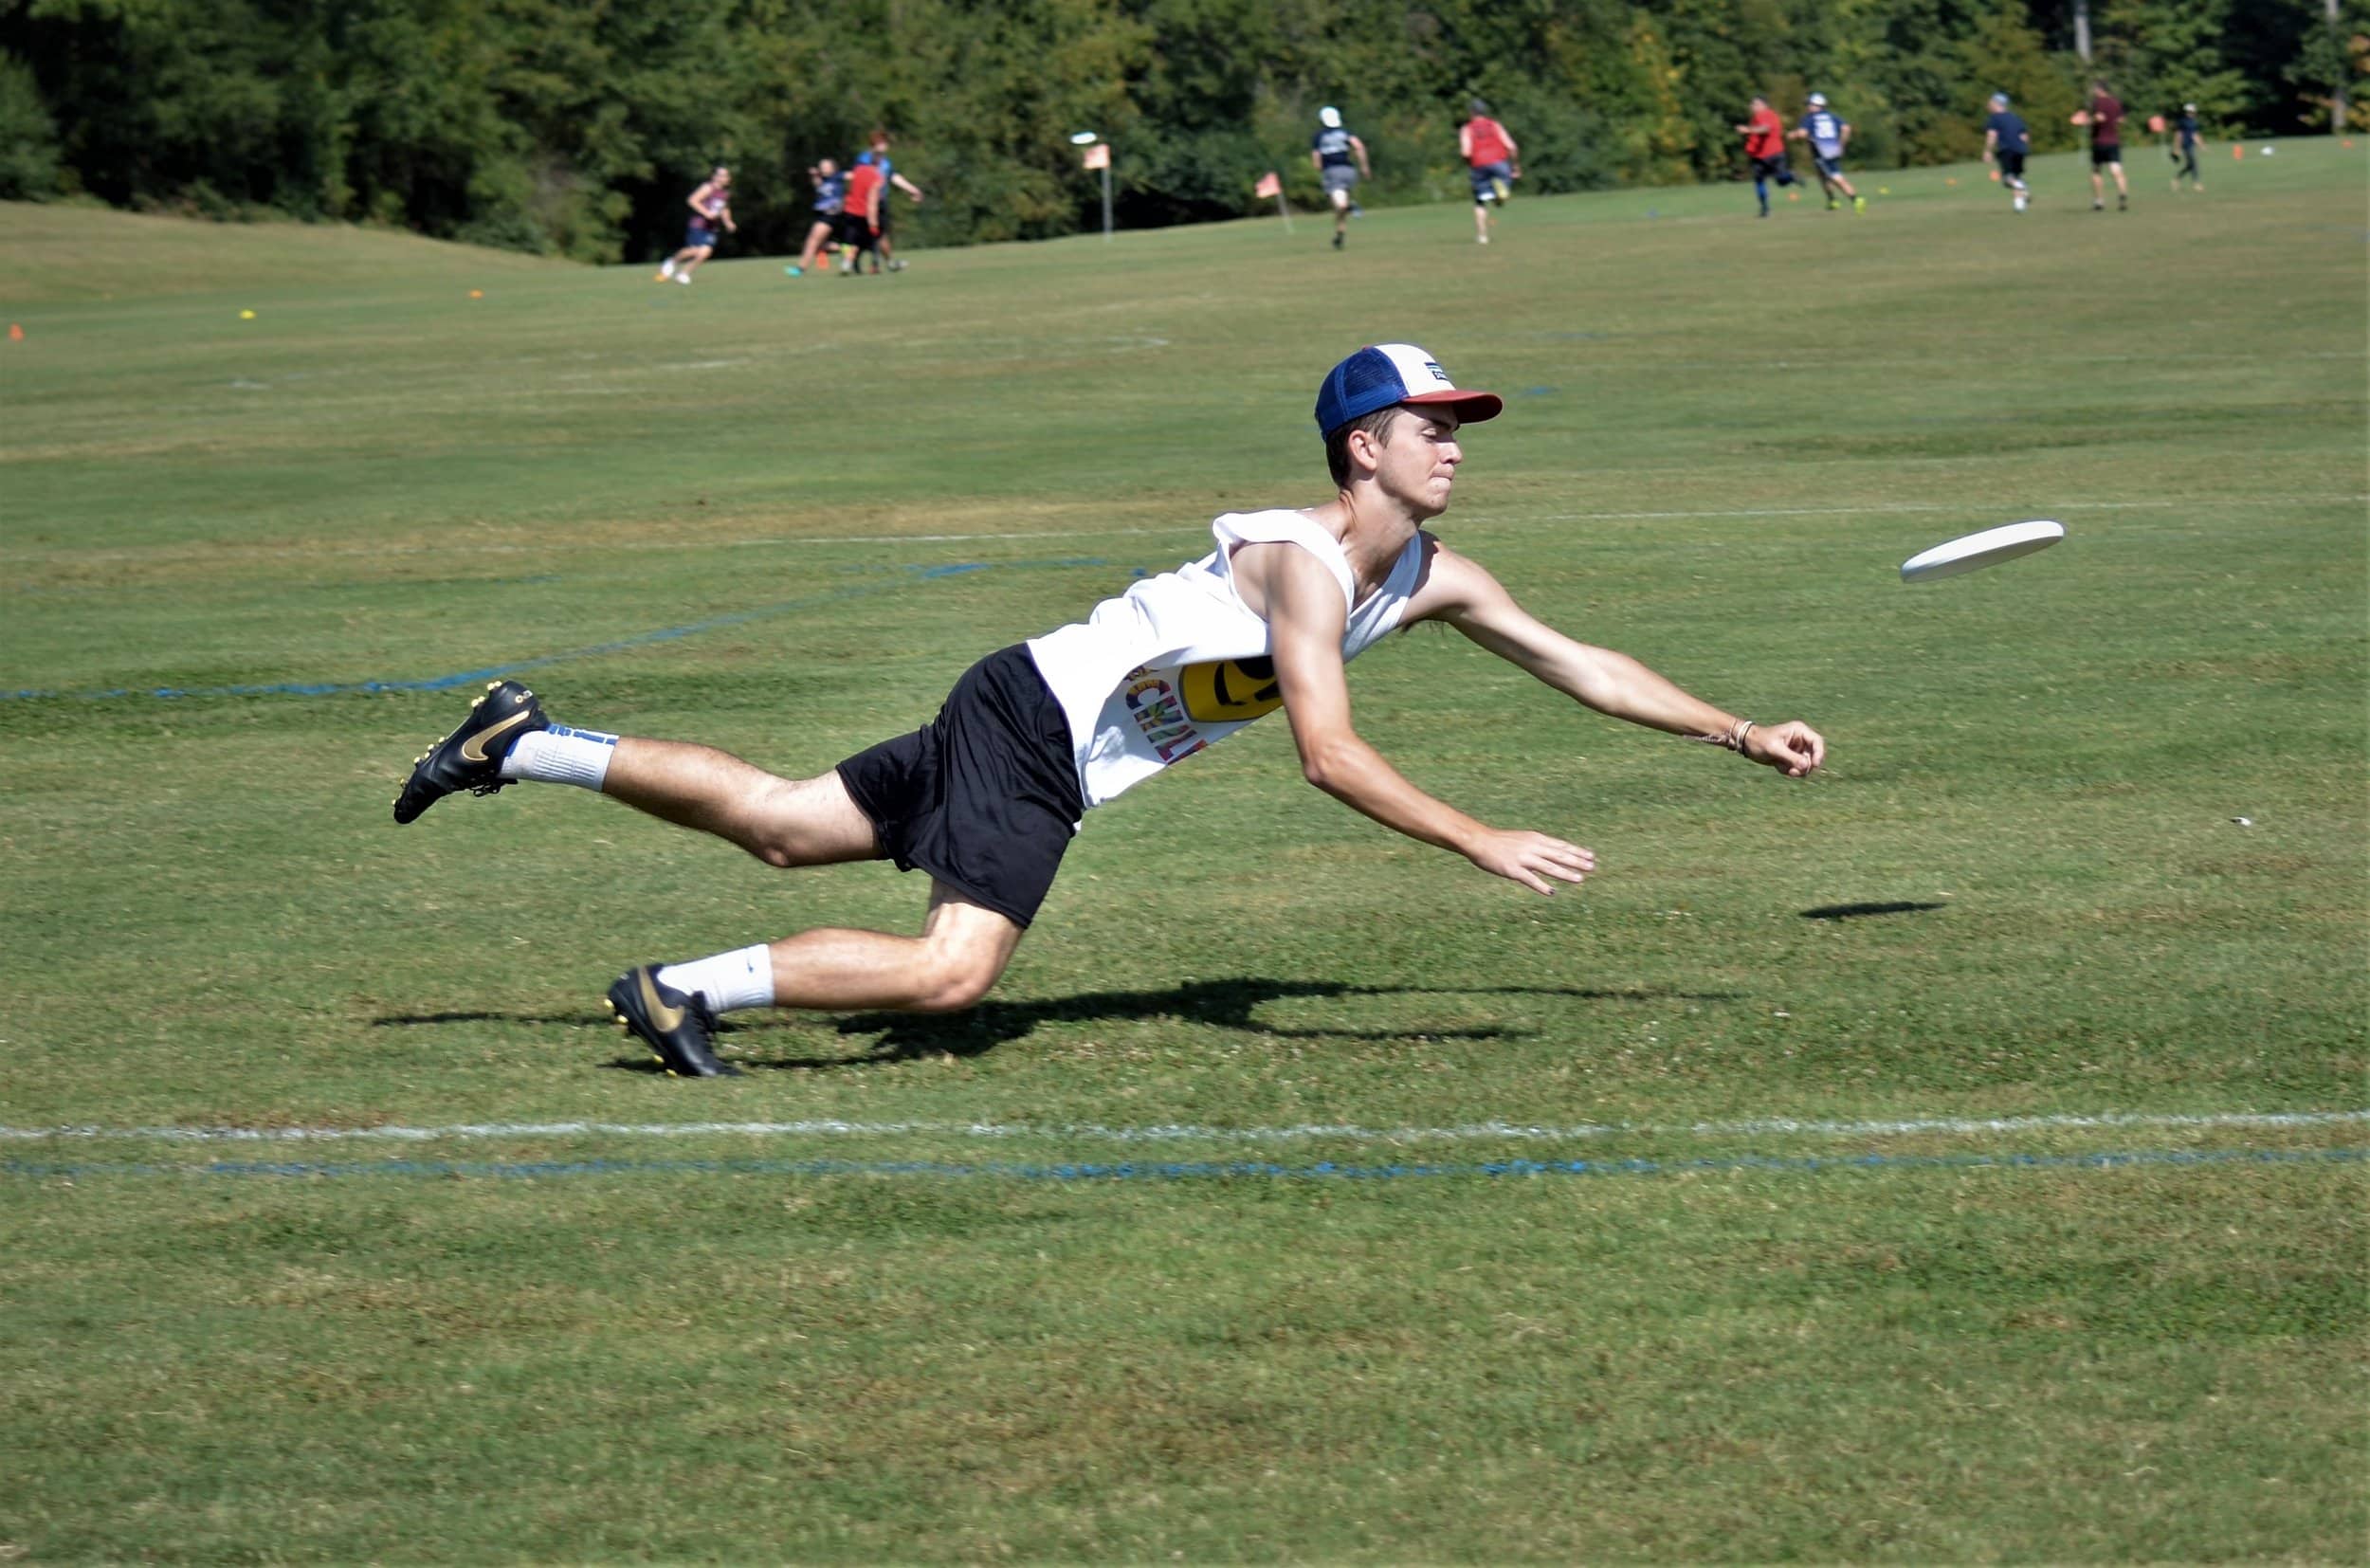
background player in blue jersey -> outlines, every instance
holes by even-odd
[[[1851,133],[1850,124],[1832,113],[1823,93],[1813,93],[1808,100],[1808,110],[1796,129],[1789,133],[1789,139],[1808,141],[1826,197],[1827,210],[1833,210],[1839,206],[1838,193],[1851,202],[1854,212],[1865,211],[1866,202],[1841,172],[1841,162]]]
[[[897,172],[890,154],[891,138],[885,128],[876,128],[870,137],[869,157],[880,173],[882,188],[878,212],[877,250],[889,271],[902,271],[906,264],[896,255],[892,237],[890,191],[902,191],[917,207],[923,201],[923,191]]]
[[[815,191],[812,205],[813,219],[798,262],[788,269],[793,275],[801,275],[828,254],[829,243],[837,231],[847,186],[847,176],[839,171],[835,160],[826,156],[807,172]]]
[[[1995,92],[1989,100],[1990,112],[1985,123],[1984,160],[1997,165],[2000,181],[2012,194],[2013,211],[2026,211],[2031,194],[2023,174],[2029,148],[2029,137],[2025,121],[2010,109],[2008,95]]]
[[[2172,181],[2173,191],[2179,192],[2184,176],[2192,181],[2196,191],[2201,192],[2203,188],[2198,159],[2201,145],[2197,104],[2183,103],[2181,113],[2175,123],[2175,142],[2170,151],[2176,167]]]
[[[1335,230],[1332,243],[1335,248],[1343,248],[1353,190],[1360,177],[1371,177],[1371,169],[1364,142],[1344,127],[1340,110],[1327,105],[1320,110],[1321,129],[1312,142],[1311,160],[1335,212]]]

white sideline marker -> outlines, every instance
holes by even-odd
[[[0,1141],[115,1140],[191,1143],[486,1140],[587,1136],[664,1139],[731,1136],[775,1139],[950,1137],[992,1140],[1065,1139],[1128,1144],[1195,1142],[1271,1143],[1331,1140],[1390,1143],[1499,1140],[1563,1142],[1646,1136],[1705,1138],[1887,1138],[2118,1129],[2306,1128],[2370,1121],[2370,1109],[2305,1112],[2160,1114],[2113,1112],[1983,1118],[1820,1121],[1774,1118],[1673,1125],[1589,1123],[1554,1127],[1492,1121],[1448,1126],[1375,1128],[1347,1124],[1304,1124],[1273,1127],[1048,1125],[980,1122],[866,1122],[837,1121],[620,1123],[591,1121],[468,1123],[425,1126],[237,1128],[64,1126],[31,1128],[0,1126]]]

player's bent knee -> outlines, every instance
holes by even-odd
[[[1012,943],[999,940],[939,940],[928,941],[920,994],[915,1006],[921,1011],[936,1012],[960,1012],[974,1007],[989,994],[1001,975],[1011,957]]]
[[[932,1012],[955,1012],[969,1010],[985,998],[999,977],[1004,964],[992,956],[967,955],[950,956],[933,966],[930,984],[916,1010]]]

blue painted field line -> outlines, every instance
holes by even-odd
[[[99,701],[138,697],[165,699],[271,696],[316,696],[445,690],[472,685],[556,665],[680,640],[717,629],[896,591],[898,582],[852,586],[563,651],[465,671],[416,679],[372,680],[356,683],[277,683],[190,688],[125,688],[68,693],[35,688],[0,692],[0,701]],[[904,566],[907,576],[928,581],[994,570],[1063,569],[1108,565],[1098,557],[997,562],[967,562]]]
[[[883,1176],[1072,1182],[1263,1178],[1371,1181],[1464,1177],[1607,1176],[1751,1172],[1809,1175],[1841,1171],[2016,1169],[2105,1170],[2142,1167],[2352,1163],[2370,1158],[2370,1147],[2299,1151],[2129,1151],[2069,1155],[1861,1156],[1835,1158],[1745,1157],[1668,1160],[1642,1158],[1548,1161],[1515,1159],[1464,1163],[1364,1165],[1324,1161],[1295,1165],[1265,1161],[1091,1162],[1049,1163],[744,1159],[457,1161],[397,1159],[360,1162],[218,1161],[202,1165],[0,1161],[0,1175],[38,1178],[155,1176],[320,1177],[395,1176],[547,1178],[611,1175],[684,1174]]]

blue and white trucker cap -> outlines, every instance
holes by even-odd
[[[1504,398],[1491,392],[1458,390],[1436,360],[1421,348],[1405,342],[1365,346],[1335,366],[1321,384],[1314,413],[1321,433],[1328,434],[1350,421],[1397,404],[1444,405],[1450,407],[1461,423],[1477,423],[1496,417],[1504,409]]]

